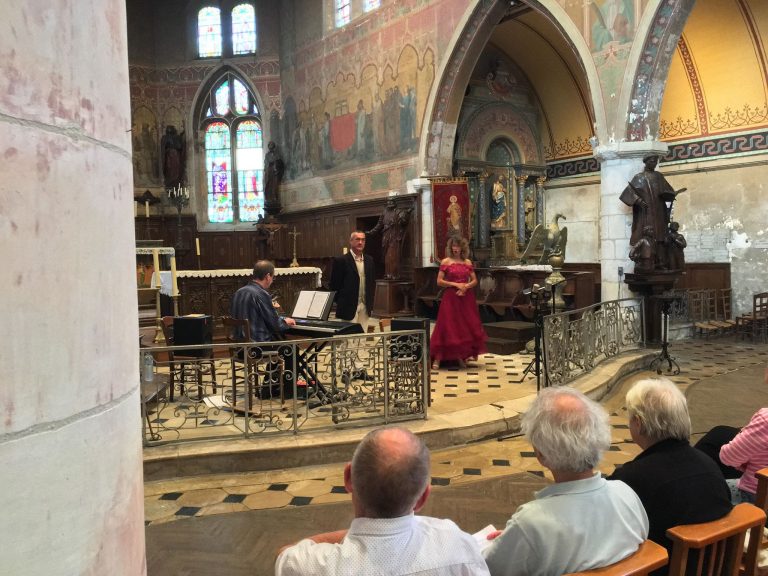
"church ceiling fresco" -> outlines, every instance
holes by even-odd
[[[703,140],[695,147],[697,158],[765,149],[763,133],[768,125],[768,59],[765,48],[768,32],[768,3],[763,0],[697,0],[684,28],[672,59],[660,113],[658,137],[664,141]],[[490,41],[504,50],[529,79],[542,109],[544,148],[548,162],[574,161],[592,154],[588,141],[593,132],[594,116],[585,77],[563,35],[535,8],[497,26]],[[624,82],[632,37],[645,9],[652,4],[647,0],[556,0],[584,36],[599,74],[604,101],[609,102],[617,98]],[[608,122],[615,126],[613,137],[617,140],[626,136],[621,123],[611,119],[609,113]],[[596,163],[591,162],[568,168],[567,172],[598,168]],[[653,137],[649,127],[643,126],[639,138]],[[751,131],[760,132],[757,138],[742,138],[742,134]],[[673,157],[691,157],[676,147]]]
[[[768,56],[765,51],[768,40],[768,3],[763,0],[699,0],[689,17],[671,66],[661,111],[661,139],[671,141],[768,128]],[[712,42],[715,34],[724,41]]]
[[[508,55],[524,73],[528,82],[533,88],[533,92],[542,112],[542,125],[540,131],[545,156],[547,160],[567,158],[592,153],[588,140],[592,133],[593,119],[585,77],[572,51],[561,35],[543,31],[550,27],[539,12],[531,11],[517,19],[507,21],[496,27],[489,42]]]

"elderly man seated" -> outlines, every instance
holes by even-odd
[[[358,445],[351,463],[346,465],[344,472],[345,487],[351,494],[355,518],[348,530],[319,534],[282,549],[276,559],[275,576],[300,575],[320,575],[371,574],[435,576],[488,576],[488,571],[475,540],[456,526],[453,521],[413,515],[426,503],[430,490],[429,451],[420,439],[406,429],[391,427],[371,431]]]
[[[648,519],[638,496],[625,483],[605,480],[595,469],[603,453],[610,445],[611,435],[607,414],[602,407],[574,389],[565,387],[543,389],[523,418],[522,427],[540,463],[552,472],[555,484],[536,493],[536,499],[519,507],[507,524],[484,552],[492,576],[552,576],[610,565],[634,553],[646,538],[648,530]]]
[[[648,379],[637,382],[626,395],[626,406],[632,440],[643,450],[636,458],[615,471],[610,478],[624,481],[637,492],[646,509],[650,525],[649,538],[670,549],[672,544],[666,537],[666,529],[677,525],[707,522],[721,518],[731,511],[730,493],[722,473],[713,460],[689,444],[691,424],[685,397],[675,384],[665,379]]]

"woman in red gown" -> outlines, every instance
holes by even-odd
[[[471,261],[467,259],[469,251],[468,240],[458,237],[450,237],[446,249],[447,257],[442,260],[438,274],[437,285],[444,289],[435,326],[430,341],[430,352],[433,364],[438,365],[442,361],[456,361],[461,368],[466,366],[466,360],[475,359],[486,350],[487,337],[482,326],[473,289],[477,284],[477,278]]]

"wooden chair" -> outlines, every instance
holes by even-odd
[[[718,318],[719,320],[728,324],[730,330],[735,330],[736,324],[736,320],[733,315],[732,304],[732,289],[730,288],[719,290],[719,296],[720,310]]]
[[[669,571],[669,576],[737,576],[743,561],[743,575],[748,576],[755,575],[758,546],[766,516],[765,512],[752,504],[743,503],[734,507],[730,513],[722,518],[711,522],[677,526],[666,531],[667,536],[673,543]],[[744,542],[747,533],[751,534],[747,552],[743,553]],[[695,562],[689,565],[689,558]]]
[[[755,343],[759,339],[764,342],[768,337],[768,292],[754,294],[752,313],[743,315],[737,318],[736,330],[742,339],[746,336],[750,336]]]
[[[755,505],[768,514],[768,468],[763,468],[755,473],[758,483],[755,501]],[[758,548],[758,558],[765,555],[768,550],[768,539],[763,531]],[[745,572],[740,572],[745,576],[747,576]]]
[[[244,346],[230,346],[229,350],[232,378],[232,405],[235,406],[237,397],[238,374],[242,374],[247,402],[247,410],[251,413],[253,406],[253,397],[258,386],[257,373],[257,367],[259,359],[246,354]],[[226,332],[227,343],[235,344],[251,343],[250,327],[248,319],[238,319],[225,316],[221,318],[222,325]],[[279,357],[277,351],[262,351],[262,358],[267,358],[272,362],[278,362]],[[279,387],[281,406],[285,402],[282,382]],[[278,368],[277,380],[281,381],[281,368]],[[269,394],[271,398],[271,385],[268,385]]]
[[[217,389],[216,373],[212,350],[204,351],[202,356],[187,354],[181,351],[168,350],[169,376],[169,401],[173,401],[177,374],[179,381],[179,392],[184,395],[185,388],[186,373],[190,366],[194,366],[198,390],[198,400],[204,396],[203,377],[204,373],[210,373],[213,385],[214,394]],[[167,346],[174,346],[174,335],[173,330],[174,316],[162,316],[161,321],[161,327]]]
[[[703,304],[708,321],[718,327],[722,333],[729,331],[733,326],[727,322],[724,321],[719,314],[719,307],[717,303],[717,289],[705,289],[702,294]]]
[[[566,574],[565,576],[593,575],[598,576],[644,576],[668,563],[668,555],[666,549],[658,544],[650,540],[646,540],[640,546],[636,552],[624,559],[608,566],[575,573]]]
[[[724,328],[720,325],[711,321],[709,314],[711,309],[709,303],[709,295],[707,290],[689,290],[688,295],[688,307],[694,329],[694,335],[706,336],[708,339],[711,334],[716,334]]]

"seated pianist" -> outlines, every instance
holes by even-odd
[[[231,317],[242,320],[246,318],[249,322],[251,340],[255,342],[267,342],[283,340],[285,332],[291,327],[296,325],[295,319],[288,317],[280,317],[272,304],[272,298],[268,290],[274,281],[275,266],[270,260],[259,260],[254,266],[252,280],[236,292],[231,303]],[[293,379],[286,379],[284,374],[283,382],[286,398],[292,397],[292,389],[285,385]],[[293,366],[292,353],[283,359],[286,367]],[[244,338],[243,333],[235,335],[239,338]]]

